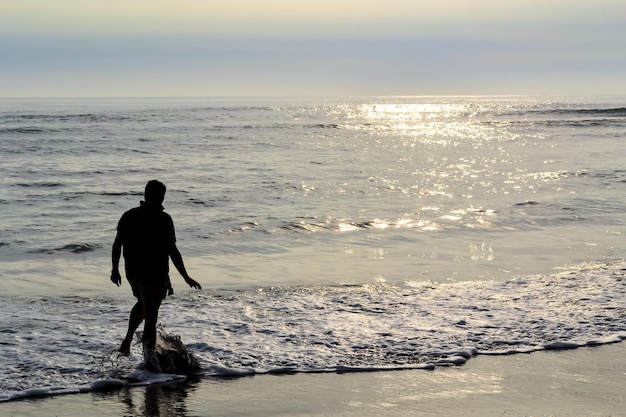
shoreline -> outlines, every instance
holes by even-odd
[[[499,356],[479,355],[462,366],[438,367],[435,371],[421,370],[403,370],[382,372],[263,375],[236,378],[206,377],[201,380],[141,387],[129,387],[112,391],[62,395],[52,397],[25,399],[0,403],[1,414],[9,416],[85,416],[153,415],[174,416],[305,416],[330,415],[355,416],[398,416],[412,415],[435,416],[485,416],[496,415],[519,416],[626,416],[626,360],[626,342],[592,347],[584,347],[572,350],[542,351]]]

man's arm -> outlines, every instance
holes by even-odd
[[[175,243],[172,240],[169,253],[172,261],[174,265],[185,281],[191,288],[201,289],[201,285],[190,277],[187,272],[183,261],[182,256]]]
[[[121,276],[119,270],[119,262],[121,257],[121,253],[122,245],[120,237],[118,233],[113,244],[112,251],[112,264],[111,281],[118,286],[120,286],[122,281]]]

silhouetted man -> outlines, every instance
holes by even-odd
[[[172,219],[164,210],[162,204],[166,190],[165,185],[159,181],[153,180],[148,182],[145,188],[145,200],[139,206],[124,213],[118,223],[117,233],[112,250],[112,268],[111,281],[117,285],[121,285],[121,276],[119,272],[119,262],[123,248],[126,275],[137,301],[130,313],[128,331],[119,349],[122,354],[128,355],[133,335],[141,322],[145,319],[143,338],[144,351],[154,352],[156,343],[156,328],[159,308],[163,299],[171,288],[169,277],[169,258],[190,287],[201,289],[200,284],[191,278],[186,271],[182,257],[176,245],[175,231]]]

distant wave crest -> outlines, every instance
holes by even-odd
[[[29,251],[29,253],[40,254],[52,254],[60,252],[69,252],[77,254],[96,251],[94,250],[101,248],[101,245],[97,244],[90,244],[87,243],[83,244],[69,244],[57,247],[51,248],[40,248]]]

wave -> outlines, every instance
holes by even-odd
[[[49,182],[44,181],[44,182],[21,183],[16,183],[12,185],[16,187],[31,188],[48,188],[63,187],[64,185],[63,183],[57,182]]]
[[[507,354],[577,347],[617,342],[626,339],[626,321],[620,301],[626,290],[623,270],[592,269],[558,275],[515,279],[507,282],[440,285],[422,283],[407,287],[380,285],[304,288],[268,288],[255,292],[235,293],[221,292],[199,296],[194,301],[209,305],[220,325],[209,338],[212,344],[195,345],[205,358],[229,368],[253,370],[257,373],[274,372],[278,369],[288,369],[292,372],[331,372],[339,370],[392,369],[433,366],[459,365],[477,354]],[[309,356],[307,347],[315,347],[315,355]]]
[[[305,233],[321,231],[343,232],[370,229],[402,228],[421,227],[427,227],[423,222],[411,219],[401,219],[394,221],[390,221],[378,219],[368,220],[355,220],[331,219],[333,218],[320,221],[313,219],[290,221],[274,224],[262,224],[258,222],[244,222],[239,225],[228,230],[228,233],[239,233],[253,231],[268,234],[273,234],[282,232],[299,233]]]
[[[271,112],[283,110],[284,109],[280,107],[268,106],[249,106],[243,105],[241,106],[220,106],[210,107],[212,106],[204,107],[190,108],[189,111],[192,112],[255,112],[259,111],[264,112]]]
[[[343,125],[331,123],[326,123],[296,124],[289,122],[287,123],[277,123],[259,124],[233,125],[229,126],[223,125],[219,125],[213,126],[213,129],[225,130],[230,129],[237,129],[242,128],[248,130],[280,129],[294,130],[298,131],[301,130],[305,131],[313,129],[335,129],[340,130],[346,127]]]
[[[53,254],[61,252],[70,252],[75,254],[79,254],[88,252],[92,252],[103,247],[99,244],[68,244],[59,247],[49,248],[41,248],[35,249],[28,251],[28,253],[37,254]]]
[[[45,133],[57,133],[60,131],[57,129],[46,128],[28,127],[17,127],[15,128],[4,128],[0,129],[0,135],[7,134],[27,134],[29,135]]]
[[[102,113],[61,113],[57,114],[43,113],[21,114],[17,114],[8,114],[0,115],[0,121],[5,123],[10,122],[31,121],[44,122],[46,123],[58,121],[65,122],[76,120],[80,121],[99,122],[107,121],[111,122],[115,122],[133,120],[133,116],[123,115],[114,115]]]
[[[447,284],[424,282],[407,282],[403,285],[380,284],[308,287],[267,287],[233,290],[213,289],[179,295],[166,299],[160,316],[179,336],[200,363],[202,377],[231,377],[265,374],[369,372],[414,369],[433,370],[439,367],[460,366],[478,355],[507,355],[545,350],[558,350],[617,343],[626,340],[626,263],[581,266],[578,270],[551,275],[522,277],[502,282],[497,281]],[[168,382],[183,377],[167,374],[150,374],[141,369],[141,348],[134,344],[129,359],[112,355],[114,344],[125,327],[128,305],[107,299],[86,299],[75,297],[30,300],[3,300],[0,311],[7,318],[0,326],[4,342],[17,352],[28,350],[23,359],[0,357],[0,363],[9,370],[0,379],[0,401]],[[45,336],[45,342],[37,342],[43,337],[25,337],[25,333]]]
[[[68,200],[78,198],[82,198],[86,196],[92,196],[115,197],[132,196],[143,197],[143,192],[137,191],[120,192],[102,191],[79,191],[75,192],[65,192],[61,193],[63,199]]]
[[[584,343],[554,342],[536,349],[530,349],[512,350],[504,352],[483,352],[479,353],[474,349],[456,352],[451,352],[449,356],[427,364],[376,366],[349,366],[339,365],[321,369],[302,371],[289,367],[270,369],[262,371],[257,371],[253,369],[240,369],[230,368],[218,365],[208,365],[200,376],[190,378],[197,381],[197,378],[224,378],[228,379],[258,375],[291,375],[301,373],[311,374],[328,373],[334,373],[338,374],[353,373],[388,372],[414,370],[422,370],[433,371],[440,367],[451,367],[464,365],[470,359],[479,355],[512,355],[520,353],[528,354],[534,352],[544,350],[569,350],[584,347],[595,347],[607,344],[618,343],[626,339],[626,334],[613,336]],[[102,378],[86,385],[46,388],[32,388],[17,392],[0,394],[0,403],[28,399],[41,398],[72,394],[119,390],[124,388],[143,387],[174,383],[189,380],[189,376],[165,373],[157,374],[146,371],[140,363],[135,370],[124,376]]]
[[[621,119],[599,119],[577,120],[566,119],[564,120],[547,120],[541,123],[536,124],[548,127],[571,127],[575,128],[590,127],[590,128],[599,127],[622,126],[625,121]]]
[[[506,111],[501,113],[495,112],[492,119],[481,121],[480,124],[488,126],[524,126],[531,125],[538,129],[547,128],[591,128],[593,129],[623,127],[626,122],[626,107],[615,107],[613,108],[569,108],[535,109]]]
[[[600,108],[578,109],[557,109],[545,111],[539,111],[539,113],[552,114],[566,114],[589,115],[609,116],[618,117],[626,117],[626,107],[619,107],[615,108]]]

